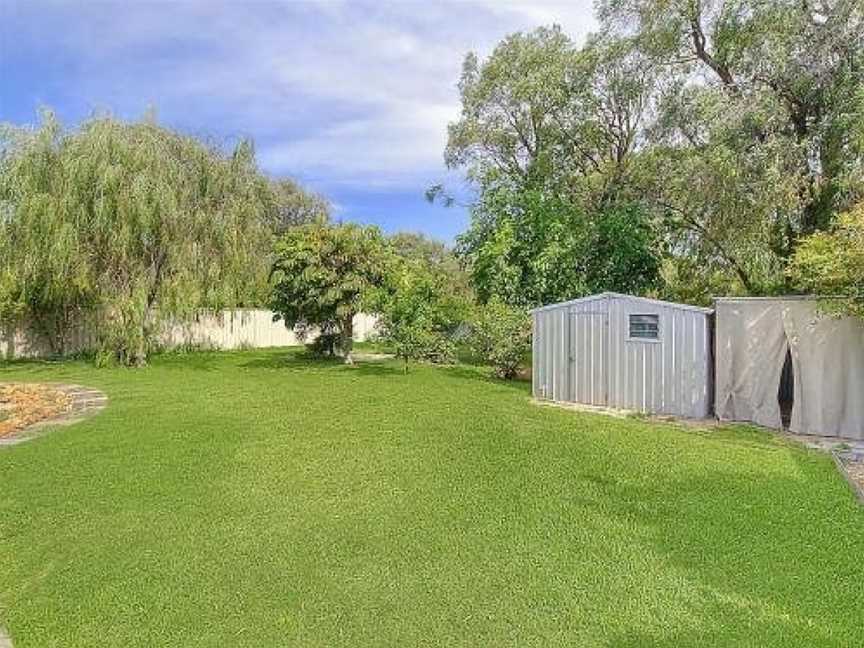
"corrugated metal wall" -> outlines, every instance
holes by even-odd
[[[534,396],[539,398],[690,417],[705,417],[711,413],[711,348],[709,311],[651,300],[606,294],[534,310],[533,373]],[[658,315],[660,333],[658,340],[629,339],[629,319],[631,315]]]

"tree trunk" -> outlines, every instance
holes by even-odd
[[[344,318],[341,329],[341,349],[345,364],[354,365],[352,354],[353,346],[353,315],[350,315]]]

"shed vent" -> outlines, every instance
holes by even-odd
[[[659,316],[652,314],[631,314],[629,317],[629,337],[639,339],[659,339]]]

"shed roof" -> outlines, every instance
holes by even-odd
[[[691,305],[664,301],[607,291],[605,292],[572,300],[542,306],[531,310],[531,313],[539,312],[603,299],[623,299],[645,303],[657,306],[663,306],[709,314],[713,313],[713,309]]]

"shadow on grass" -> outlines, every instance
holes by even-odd
[[[457,365],[447,366],[440,368],[449,375],[464,380],[478,382],[482,382],[488,385],[492,385],[509,388],[529,395],[531,390],[531,380],[518,379],[506,380],[495,377],[491,369],[487,367],[461,364]]]
[[[259,369],[295,372],[323,371],[365,376],[384,376],[409,379],[417,373],[432,370],[437,371],[446,376],[463,380],[510,388],[526,394],[530,392],[531,381],[519,380],[502,380],[494,377],[489,368],[464,364],[446,365],[437,365],[425,363],[410,363],[406,374],[404,363],[397,359],[368,361],[360,359],[352,365],[345,365],[340,358],[323,358],[312,356],[303,350],[287,350],[283,350],[259,353],[238,365],[246,369]]]
[[[599,516],[614,516],[634,531],[632,539],[682,572],[699,594],[693,616],[728,617],[730,625],[746,625],[755,615],[770,625],[784,626],[786,635],[804,638],[808,645],[823,645],[830,637],[830,627],[839,625],[864,603],[859,584],[864,578],[864,565],[856,557],[864,554],[864,516],[858,515],[851,497],[844,496],[838,480],[832,484],[825,463],[810,453],[796,451],[790,454],[791,467],[781,475],[773,469],[741,471],[734,467],[694,470],[678,479],[634,480],[622,475],[579,474],[576,480],[586,480],[596,485],[595,495],[577,498]],[[608,645],[691,645],[674,631],[668,636],[623,636]],[[727,629],[706,626],[701,642],[715,645]],[[801,581],[812,583],[812,597],[789,596]],[[814,617],[833,616],[822,623],[810,623]],[[748,450],[754,446],[744,437],[740,445]],[[827,591],[837,592],[833,597],[824,597]],[[842,553],[832,549],[843,544]]]
[[[4,373],[13,373],[17,374],[28,373],[36,374],[46,372],[53,372],[61,368],[75,368],[87,366],[88,363],[79,359],[20,359],[22,360],[0,361],[0,378],[2,378]]]
[[[399,359],[377,360],[358,359],[353,365],[347,365],[338,357],[315,357],[302,347],[283,347],[274,349],[172,352],[153,354],[150,359],[150,365],[169,370],[215,372],[223,370],[230,365],[249,370],[266,370],[296,373],[325,372],[337,374],[401,378],[410,379],[413,374],[434,370],[450,378],[509,388],[527,395],[530,391],[530,381],[520,380],[502,380],[493,376],[491,369],[470,364],[438,365],[411,362],[406,375],[403,363]],[[93,361],[74,359],[38,360],[20,360],[0,362],[0,380],[4,372],[26,374],[53,373],[59,368],[94,368]],[[147,368],[108,367],[104,370],[146,371]]]
[[[292,372],[324,371],[335,372],[352,372],[373,375],[390,375],[402,374],[401,366],[397,366],[391,361],[357,361],[352,365],[345,364],[340,357],[323,357],[314,356],[303,350],[283,350],[260,353],[237,365],[245,369],[253,369],[276,370]]]

